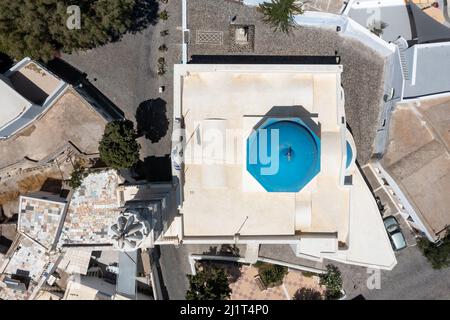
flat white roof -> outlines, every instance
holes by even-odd
[[[0,95],[1,99],[0,108],[0,129],[21,115],[32,106],[32,103],[27,100],[19,94],[7,83],[9,80],[1,76],[0,77]]]
[[[176,107],[184,119],[187,145],[185,149],[184,200],[182,207],[184,236],[232,236],[237,233],[244,235],[294,235],[298,232],[323,232],[338,233],[339,240],[345,241],[348,234],[349,190],[341,186],[343,154],[345,149],[345,118],[340,77],[343,67],[336,65],[175,65],[175,81],[180,81],[180,96],[174,98],[181,103]],[[283,112],[304,112],[298,117],[315,116],[314,121],[321,126],[321,165],[323,169],[307,186],[297,193],[266,192],[246,169],[246,141],[252,127],[275,108]],[[296,216],[303,201],[310,202],[311,224],[296,230],[296,219],[307,220]],[[206,137],[210,127],[216,128],[215,133],[226,132],[226,137]],[[219,145],[221,150],[214,150],[222,155],[211,155],[211,149]],[[207,184],[206,179],[220,179]],[[324,197],[329,197],[328,206],[323,201]]]
[[[186,241],[217,241],[239,235],[255,241],[282,239],[294,239],[290,243],[297,243],[297,255],[320,259],[326,256],[332,259],[368,266],[374,266],[391,269],[396,263],[377,205],[354,162],[347,167],[347,139],[354,150],[354,142],[346,126],[343,91],[341,85],[342,67],[337,65],[219,65],[190,64],[175,66],[174,89],[174,122],[184,124],[185,136],[177,142],[179,132],[174,131],[175,150],[183,149],[183,158],[173,161],[184,161],[184,166],[174,166],[175,173],[179,175],[183,191],[183,200],[180,207],[182,226],[178,236]],[[298,192],[269,192],[247,171],[247,138],[254,128],[259,126],[266,118],[299,118],[319,127],[318,134],[320,141],[320,172]],[[345,175],[352,175],[353,183],[344,183]]]

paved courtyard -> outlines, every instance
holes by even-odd
[[[343,276],[344,288],[347,294],[347,299],[351,299],[362,293],[367,300],[409,300],[413,299],[438,300],[446,300],[450,299],[450,268],[439,270],[434,270],[424,257],[416,246],[412,246],[400,251],[397,255],[398,263],[392,271],[381,271],[380,285],[380,289],[369,289],[367,285],[367,280],[370,275],[365,268],[347,265],[343,265],[331,262],[339,266]]]
[[[171,143],[170,139],[172,112],[172,87],[173,64],[181,62],[181,32],[177,29],[181,24],[181,1],[170,0],[167,4],[154,0],[159,6],[159,10],[167,10],[169,15],[168,21],[161,20],[155,25],[151,25],[141,32],[137,33],[128,33],[120,40],[92,50],[63,55],[64,60],[82,72],[87,74],[87,78],[104,94],[124,112],[126,118],[136,122],[136,114],[139,106],[144,106],[149,100],[160,98],[165,102],[164,110],[158,110],[158,113],[163,113],[163,117],[159,117],[163,131],[159,141],[153,142],[143,137],[139,141],[142,147],[141,152],[141,157],[156,156],[162,156],[170,154]],[[164,57],[167,67],[167,72],[159,77],[157,73],[157,62],[160,57]],[[161,52],[158,47],[163,44],[167,45],[167,52]],[[165,86],[164,93],[159,93],[159,86]],[[162,36],[160,33],[165,30],[169,30],[169,34]]]
[[[229,284],[232,291],[231,300],[291,300],[298,289],[303,288],[313,289],[320,292],[324,291],[323,287],[319,285],[319,279],[317,276],[307,277],[303,275],[300,271],[293,270],[289,270],[289,273],[285,276],[281,285],[265,289],[267,290],[261,290],[258,286],[255,280],[255,277],[258,273],[258,269],[252,266],[244,265],[240,268],[242,273],[239,279],[235,283]]]

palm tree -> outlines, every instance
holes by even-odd
[[[294,18],[295,15],[303,14],[304,12],[303,7],[304,3],[297,0],[272,0],[269,2],[265,2],[259,5],[260,11],[264,14],[263,21],[273,26],[275,31],[279,30],[285,33],[289,33],[290,29],[296,25]]]

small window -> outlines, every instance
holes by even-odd
[[[348,176],[345,176],[344,181],[344,185],[350,185],[354,184],[352,182],[352,175]]]

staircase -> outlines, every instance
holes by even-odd
[[[400,59],[403,77],[405,81],[410,80],[410,74],[406,58],[405,53],[408,48],[408,44],[406,40],[402,37],[400,37],[392,43],[396,44],[399,50]]]

